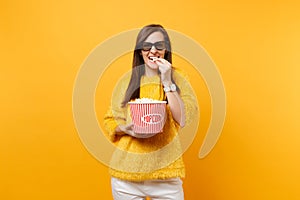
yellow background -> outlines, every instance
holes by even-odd
[[[122,31],[141,27],[150,23],[159,23],[170,29],[174,29],[191,37],[204,47],[218,66],[225,85],[227,96],[227,114],[223,132],[213,151],[203,160],[198,159],[198,153],[208,126],[210,114],[209,96],[200,76],[192,75],[193,85],[196,89],[201,109],[201,121],[197,137],[184,155],[187,171],[184,187],[187,200],[198,199],[220,200],[261,199],[299,199],[300,193],[300,127],[299,123],[300,115],[299,53],[300,41],[300,16],[298,12],[300,4],[295,1],[254,1],[213,1],[122,1],[7,1],[0,1],[0,67],[0,137],[0,199],[111,199],[109,176],[106,167],[93,158],[83,146],[76,131],[72,116],[72,93],[74,81],[83,61],[95,47],[106,39]],[[129,57],[123,56],[111,65],[127,68]],[[178,67],[186,62],[178,57],[174,61]],[[110,88],[100,84],[96,94],[101,89],[108,93]],[[97,101],[98,115],[106,108],[101,106],[101,102]],[[103,106],[109,103],[105,100]]]

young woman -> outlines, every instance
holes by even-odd
[[[115,200],[120,200],[143,199],[147,196],[154,200],[157,199],[167,199],[182,200],[184,197],[181,178],[185,177],[185,170],[183,161],[181,155],[180,143],[177,136],[180,128],[183,127],[191,120],[193,113],[197,111],[196,99],[190,86],[185,76],[177,69],[172,66],[172,57],[170,40],[166,30],[160,25],[152,24],[142,28],[137,37],[133,58],[132,71],[130,77],[122,79],[116,87],[113,97],[111,106],[105,116],[104,121],[106,132],[109,139],[123,152],[112,157],[112,164],[110,169],[112,193]],[[135,133],[130,118],[130,114],[127,103],[138,98],[148,98],[167,101],[166,111],[167,117],[162,133],[152,135]]]

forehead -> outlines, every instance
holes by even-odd
[[[154,43],[158,41],[164,41],[164,37],[162,33],[160,32],[153,32],[155,33],[150,34],[145,41],[145,42],[149,42]]]

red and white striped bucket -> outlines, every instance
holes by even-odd
[[[157,133],[162,132],[166,119],[166,101],[157,101],[153,102],[146,102],[148,103],[140,102],[129,102],[131,115],[133,124],[134,124],[133,129],[134,133]]]

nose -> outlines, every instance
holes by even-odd
[[[150,50],[151,53],[155,53],[157,50],[153,44]]]

